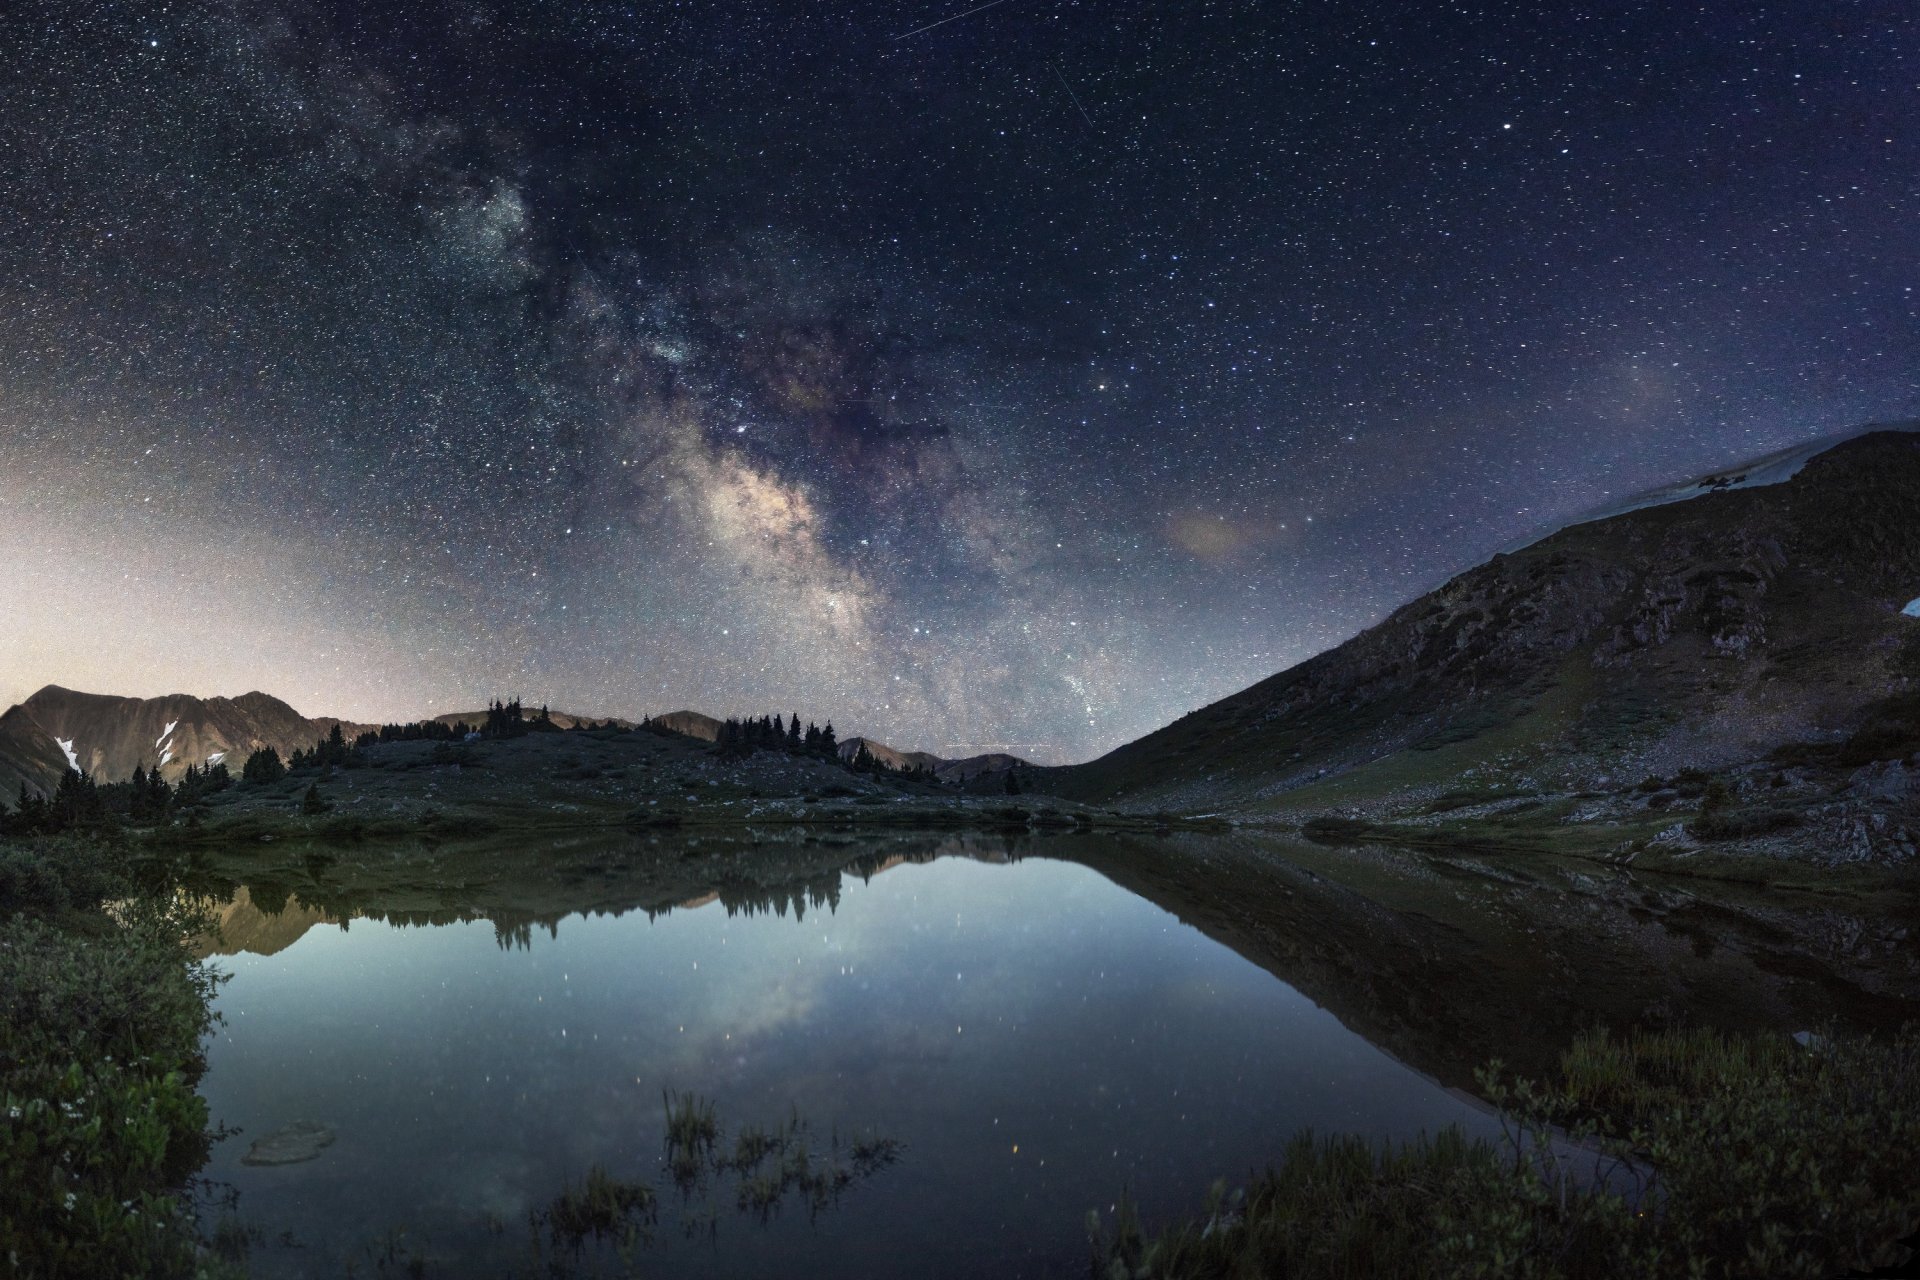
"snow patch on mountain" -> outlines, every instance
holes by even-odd
[[[163,732],[155,742],[156,749],[160,749],[164,747],[166,740],[174,731],[179,722],[178,719],[168,722]]]
[[[54,739],[65,754],[69,763],[69,767],[78,772],[81,768],[74,747],[74,739]]]
[[[227,753],[223,751],[208,754],[207,761],[208,765],[216,764],[223,760]]]
[[[172,757],[172,753],[171,748],[163,751],[159,764],[163,766],[169,762]]]
[[[1737,466],[1725,468],[1678,483],[1649,490],[1596,509],[1501,547],[1500,554],[1513,554],[1559,529],[1600,521],[1634,511],[1674,503],[1728,490],[1757,488],[1785,483],[1798,474],[1809,460],[1859,436],[1876,431],[1917,429],[1913,423],[1872,424],[1846,433],[1823,437],[1768,454]]]

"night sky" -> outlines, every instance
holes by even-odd
[[[1920,416],[1920,21],[1911,0],[1766,4],[1172,3],[1037,0],[808,3],[13,4],[0,45],[0,704],[49,681],[109,693],[273,691],[305,712],[384,720],[472,707],[501,692],[590,714],[800,712],[907,748],[1085,759],[1326,647],[1507,543],[1623,494],[1868,421]]]

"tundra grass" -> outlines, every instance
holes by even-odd
[[[1384,1150],[1352,1138],[1297,1137],[1269,1171],[1232,1196],[1218,1183],[1202,1214],[1150,1237],[1128,1203],[1109,1220],[1089,1215],[1093,1275],[1101,1280],[1268,1277],[1519,1277],[1574,1280],[1629,1275],[1658,1278],[1822,1277],[1906,1264],[1914,1252],[1900,1241],[1920,1227],[1920,1179],[1911,1156],[1920,1140],[1920,1027],[1879,1039],[1752,1037],[1702,1030],[1583,1036],[1563,1057],[1557,1082],[1508,1081],[1495,1063],[1481,1076],[1482,1091],[1500,1108],[1510,1136],[1505,1144],[1466,1139],[1456,1130]]]

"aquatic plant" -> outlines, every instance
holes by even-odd
[[[736,1201],[740,1210],[755,1213],[764,1221],[776,1210],[787,1189],[787,1185],[781,1177],[768,1174],[763,1174],[741,1180]]]
[[[769,1131],[754,1125],[747,1125],[742,1128],[736,1137],[734,1150],[730,1163],[733,1168],[743,1173],[754,1169],[766,1158],[782,1149],[787,1137],[787,1130]]]
[[[1920,1027],[1890,1038],[1849,1040],[1730,1035],[1708,1030],[1585,1035],[1566,1053],[1554,1084],[1505,1079],[1496,1063],[1480,1076],[1483,1092],[1502,1112],[1507,1141],[1468,1140],[1458,1129],[1383,1150],[1355,1138],[1296,1137],[1276,1165],[1231,1198],[1218,1183],[1202,1215],[1149,1237],[1125,1195],[1107,1224],[1098,1212],[1088,1215],[1093,1275],[1104,1280],[1176,1280],[1187,1277],[1495,1276],[1528,1278],[1826,1276],[1897,1263],[1907,1251],[1898,1240],[1920,1223],[1920,1187],[1910,1155],[1920,1141]]]
[[[665,1145],[668,1164],[674,1178],[684,1191],[689,1191],[702,1175],[718,1140],[718,1124],[714,1104],[694,1094],[663,1091],[663,1102],[666,1113]]]
[[[591,1166],[581,1187],[567,1186],[546,1209],[543,1220],[554,1242],[578,1249],[588,1240],[616,1239],[628,1244],[651,1238],[651,1229],[657,1218],[657,1197],[651,1185],[614,1178],[602,1165]]]
[[[901,1156],[903,1145],[898,1139],[877,1135],[871,1135],[856,1140],[852,1145],[849,1152],[855,1174],[863,1178],[896,1162]]]
[[[732,1176],[731,1207],[767,1222],[792,1198],[815,1214],[833,1206],[845,1190],[898,1160],[904,1147],[898,1140],[874,1134],[853,1144],[845,1162],[836,1136],[824,1152],[814,1149],[807,1120],[794,1108],[783,1123],[770,1127],[747,1123],[725,1144],[715,1104],[695,1093],[663,1093],[666,1127],[663,1139],[665,1162],[680,1192],[679,1228],[686,1238],[717,1237],[725,1190],[720,1179]],[[568,1186],[548,1207],[531,1215],[537,1253],[540,1232],[555,1245],[577,1254],[590,1242],[611,1242],[629,1263],[638,1247],[652,1242],[659,1215],[658,1197],[651,1185],[617,1178],[595,1164],[581,1187]],[[542,1266],[555,1275],[569,1273],[564,1260],[548,1258]]]

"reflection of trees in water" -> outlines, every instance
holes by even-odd
[[[804,920],[808,911],[837,911],[848,874],[867,882],[896,866],[928,864],[946,856],[1006,865],[1024,857],[1025,837],[969,834],[898,837],[879,842],[811,837],[774,840],[703,836],[675,845],[642,844],[584,847],[576,840],[550,848],[525,850],[476,871],[444,852],[427,865],[362,856],[345,863],[333,856],[307,856],[300,871],[280,870],[239,883],[203,880],[191,888],[228,917],[224,939],[207,939],[206,951],[280,949],[317,922],[336,924],[345,931],[356,918],[408,929],[488,921],[502,950],[530,950],[537,930],[557,939],[559,923],[572,914],[619,915],[642,910],[649,919],[718,902],[730,917],[766,915]],[[460,905],[393,905],[392,898],[457,893],[467,900]],[[445,874],[448,884],[434,885],[435,873]],[[405,882],[378,883],[399,874]]]

